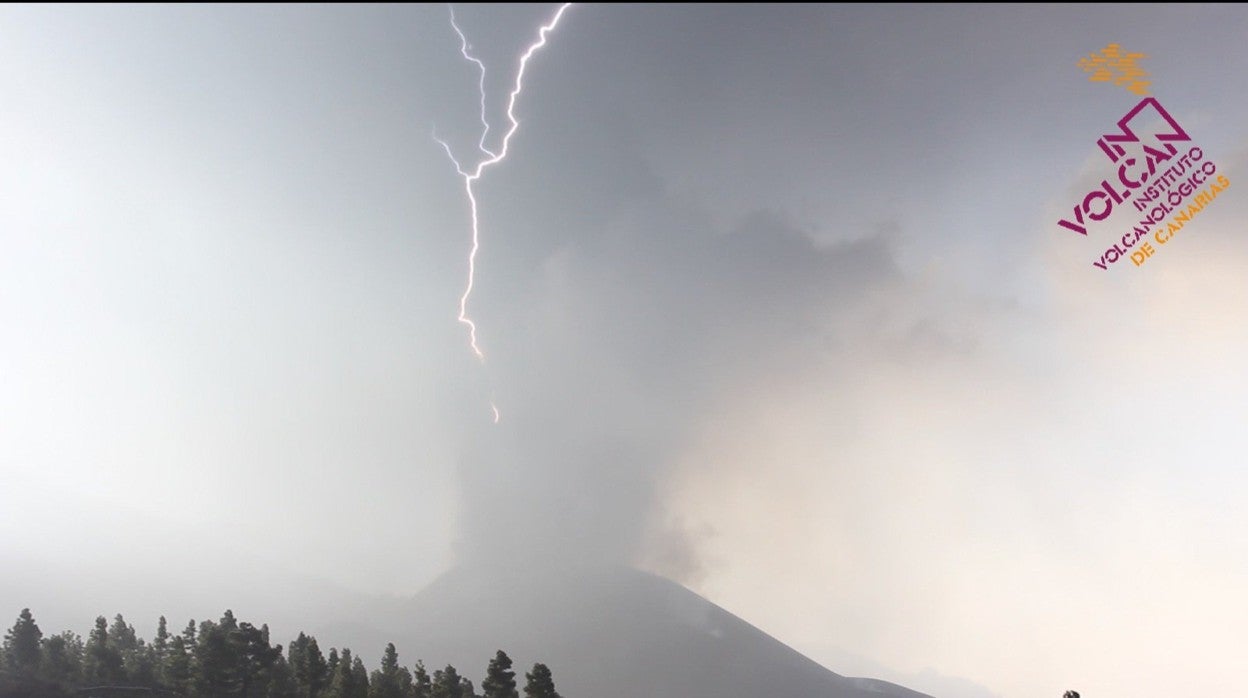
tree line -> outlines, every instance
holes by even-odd
[[[247,698],[520,698],[512,660],[500,649],[490,661],[479,694],[471,681],[449,665],[430,674],[419,660],[411,670],[400,664],[394,643],[387,644],[379,668],[368,673],[361,659],[346,648],[323,653],[314,637],[301,632],[284,653],[282,645],[271,645],[268,626],[239,622],[228,609],[219,621],[190,621],[180,633],[170,633],[164,616],[160,617],[156,636],[148,643],[118,614],[110,625],[102,615],[85,641],[70,630],[45,638],[29,609],[23,609],[0,648],[0,698],[175,696],[210,698],[239,696]],[[559,698],[548,666],[538,662],[525,676],[525,698]]]

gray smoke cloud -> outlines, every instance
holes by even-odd
[[[642,31],[635,15],[578,7],[530,66],[518,112],[522,121],[509,158],[478,185],[483,241],[471,310],[487,354],[477,392],[460,396],[454,416],[474,426],[462,434],[459,552],[465,559],[538,556],[563,560],[638,561],[687,582],[697,578],[702,568],[696,541],[713,533],[679,520],[664,508],[664,487],[710,416],[848,362],[887,355],[906,364],[950,352],[968,352],[969,333],[948,333],[934,305],[898,265],[899,224],[885,211],[852,218],[840,226],[802,224],[783,208],[735,207],[722,196],[699,197],[696,181],[723,173],[701,169],[703,159],[757,158],[758,144],[737,139],[697,154],[688,167],[673,169],[671,155],[704,140],[706,134],[692,131],[692,143],[671,142],[690,107],[664,96],[677,83],[694,93],[707,91],[697,60],[667,64],[672,74],[656,82],[657,58],[643,50],[606,58],[600,43],[629,35],[661,52],[674,50],[681,29],[715,42],[693,16],[676,12],[659,34]],[[778,108],[796,96],[798,84],[782,81],[743,102],[737,93],[711,93],[700,111],[711,112],[721,103],[724,119],[777,124]],[[813,141],[847,162],[871,162],[875,142],[855,145],[829,139],[815,125]],[[491,426],[480,406],[492,394],[501,406],[502,422]],[[802,158],[799,141],[776,141],[773,154]],[[612,86],[612,100],[583,99],[604,83]],[[706,133],[721,133],[730,123],[710,120]],[[470,121],[465,118],[458,140],[470,145]],[[463,69],[464,90],[472,90],[472,70]],[[473,18],[460,21],[472,37]]]
[[[492,347],[486,366],[496,382],[503,420],[473,432],[462,466],[462,541],[467,557],[502,555],[504,551],[581,560],[635,561],[661,548],[664,571],[686,577],[697,569],[696,556],[678,527],[647,543],[647,533],[665,528],[658,493],[707,415],[766,389],[769,382],[789,382],[854,350],[842,332],[852,316],[886,297],[897,303],[907,286],[893,259],[888,232],[873,232],[853,242],[819,245],[780,214],[759,211],[720,231],[708,217],[663,190],[657,178],[640,176],[632,191],[595,192],[601,182],[561,182],[558,197],[538,196],[554,225],[565,223],[559,201],[597,199],[610,214],[556,246],[532,267],[525,293],[499,310],[497,301],[483,299],[482,327]],[[616,167],[630,158],[622,149],[610,159]],[[913,325],[916,338],[925,326]]]

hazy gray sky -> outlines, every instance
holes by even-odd
[[[1248,67],[1248,11],[1236,7],[574,6],[528,69],[511,153],[479,183],[483,244],[471,308],[488,360],[478,364],[455,317],[466,274],[469,214],[461,182],[430,132],[467,154],[479,138],[475,68],[462,58],[444,6],[4,7],[0,17],[0,559],[77,579],[167,578],[168,601],[127,600],[126,589],[89,591],[100,612],[191,614],[182,607],[228,586],[210,573],[221,554],[252,561],[258,580],[294,573],[361,593],[408,594],[466,555],[626,559],[673,577],[836,671],[851,673],[843,650],[907,673],[929,669],[972,680],[1003,696],[1057,695],[1073,686],[1088,696],[1238,693],[1248,617],[1248,480],[1242,472],[1248,393],[1243,183],[1248,101],[1235,86]],[[1113,42],[1145,54],[1153,92],[1234,184],[1145,266],[1091,267],[1111,235],[1081,237],[1054,225],[1108,171],[1094,141],[1139,100],[1121,87],[1089,82],[1076,60]],[[458,20],[487,69],[488,115],[498,125],[516,58],[553,6],[460,6]],[[28,604],[57,628],[56,599],[87,592],[67,582],[38,598],[0,598],[12,614]],[[491,395],[503,420],[490,424]]]

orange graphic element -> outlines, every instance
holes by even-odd
[[[1147,72],[1137,65],[1136,60],[1148,57],[1141,53],[1123,53],[1119,44],[1109,44],[1099,53],[1093,53],[1077,62],[1085,73],[1090,72],[1089,81],[1096,82],[1112,82],[1116,85],[1123,86],[1129,91],[1137,95],[1148,95],[1147,89],[1151,82],[1138,79],[1149,76]]]

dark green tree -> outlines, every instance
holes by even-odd
[[[331,648],[330,652],[326,661],[326,672],[327,682],[332,680],[337,670],[339,659],[337,648]]]
[[[269,645],[267,628],[257,628],[247,622],[241,622],[229,635],[237,663],[238,688],[240,695],[247,697],[262,697],[268,694],[274,664],[281,655],[281,646],[273,647]]]
[[[133,654],[138,643],[137,632],[125,622],[124,618],[121,614],[117,614],[106,631],[108,645],[120,655],[127,684],[134,663]]]
[[[301,698],[314,698],[324,690],[332,679],[333,673],[321,652],[315,638],[302,633],[291,643],[288,653],[290,668],[296,684],[297,695]],[[337,661],[336,652],[330,655]]]
[[[343,677],[342,663],[338,656],[337,648],[331,648],[330,654],[327,660],[327,665],[332,667],[329,676],[329,683],[323,695],[326,698],[341,698],[349,681],[349,676]]]
[[[183,630],[182,635],[185,650],[189,653],[193,653],[197,643],[197,624],[192,618],[188,623],[187,627]]]
[[[346,698],[369,698],[369,680],[368,673],[360,657],[355,655],[352,662],[351,669],[353,676],[352,686],[354,690],[353,694]]]
[[[81,684],[84,646],[81,636],[66,630],[60,634],[44,639],[42,645],[41,674],[45,680],[64,686],[77,686]]]
[[[403,698],[399,677],[399,666],[396,648],[393,643],[388,643],[383,654],[380,669],[373,672],[371,676],[369,698]]]
[[[422,661],[418,660],[414,668],[413,687],[413,698],[432,698],[432,685],[431,678],[426,669]]]
[[[150,646],[155,667],[155,677],[163,686],[167,681],[165,670],[168,663],[170,636],[168,631],[166,618],[162,614],[159,618],[157,632]]]
[[[367,676],[365,675],[362,682],[354,670],[354,666],[358,658],[354,658],[350,650],[344,647],[338,662],[335,673],[330,685],[329,696],[333,698],[359,698],[362,692],[363,696],[367,696]]]
[[[14,626],[5,635],[3,646],[3,663],[5,668],[15,676],[28,678],[34,677],[39,667],[41,655],[41,643],[43,636],[28,607],[20,612]]]
[[[50,652],[56,655],[64,655],[65,645],[65,635],[55,636],[45,641],[28,608],[23,610],[14,626],[6,635],[0,650],[0,698],[67,698],[71,695],[66,681],[46,679],[47,671],[56,669],[44,660],[45,648],[51,640]]]
[[[159,684],[156,674],[157,666],[152,648],[140,638],[136,649],[131,652],[128,657],[123,658],[123,664],[125,668],[128,680],[133,685],[147,687],[153,687]]]
[[[203,621],[200,625],[192,662],[191,691],[193,695],[206,698],[233,695],[239,692],[240,681],[239,672],[240,657],[227,629],[221,625],[210,621]]]
[[[122,656],[112,645],[109,640],[107,621],[103,616],[99,616],[84,648],[83,673],[84,681],[89,685],[110,685],[125,681]]]
[[[524,691],[526,698],[560,698],[559,694],[556,692],[551,671],[547,666],[541,663],[536,663],[531,672],[526,672],[526,685]]]
[[[93,693],[92,687],[108,687],[107,693],[137,693],[153,690],[193,698],[354,698],[519,698],[511,659],[500,649],[490,663],[478,697],[473,683],[449,664],[431,677],[420,660],[411,671],[401,665],[394,643],[386,645],[378,670],[368,673],[361,658],[348,651],[332,649],[326,661],[314,638],[303,633],[291,644],[289,661],[283,656],[282,645],[272,645],[267,624],[258,628],[226,611],[219,622],[191,620],[182,634],[170,634],[166,617],[160,616],[155,638],[149,645],[119,613],[110,626],[104,617],[98,617],[86,643],[72,631],[44,638],[28,608],[24,609],[0,646],[0,698],[50,698]],[[539,663],[526,675],[525,698],[558,698],[548,667]]]
[[[307,681],[304,675],[306,662],[305,655],[308,639],[304,632],[300,631],[298,635],[289,645],[287,651],[287,659],[296,688],[296,694],[301,698],[306,698],[309,694],[307,687]]]
[[[192,657],[186,646],[186,641],[184,635],[172,636],[163,670],[165,685],[178,694],[183,695],[188,694],[192,670]]]
[[[155,669],[153,660],[144,642],[137,635],[135,628],[127,623],[121,614],[117,614],[107,632],[109,645],[120,655],[122,661],[124,681],[130,685],[143,686],[151,686],[155,681]]]
[[[482,684],[483,698],[518,698],[519,694],[516,687],[515,672],[511,670],[512,661],[504,651],[498,650],[495,657],[489,663],[486,677]]]
[[[397,672],[398,680],[399,694],[404,698],[415,698],[415,689],[413,676],[410,670],[405,667],[400,666]]]
[[[132,651],[138,646],[139,642],[136,630],[131,626],[127,624],[124,618],[121,614],[117,614],[112,624],[107,631],[108,639],[116,649],[124,655],[128,652]]]
[[[267,698],[298,698],[298,693],[289,664],[286,658],[279,654],[274,662],[271,670]]]
[[[431,696],[435,698],[462,698],[463,687],[460,680],[460,676],[455,668],[449,664],[442,670],[436,670],[433,676]]]

